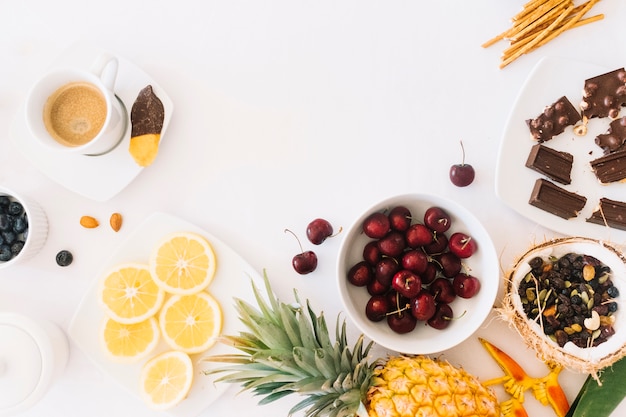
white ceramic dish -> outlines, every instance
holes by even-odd
[[[378,344],[389,349],[405,354],[429,354],[448,350],[470,337],[483,323],[492,309],[497,295],[500,281],[499,263],[491,238],[480,222],[466,209],[454,202],[437,196],[422,194],[409,194],[391,197],[376,204],[366,210],[345,232],[340,249],[337,266],[338,287],[342,302],[350,318],[363,333]],[[448,237],[454,232],[465,232],[474,238],[478,245],[478,249],[476,253],[463,261],[464,267],[481,280],[481,288],[478,294],[470,299],[456,298],[451,304],[455,318],[445,330],[438,330],[418,322],[417,328],[413,332],[406,334],[398,334],[391,330],[385,321],[372,323],[365,315],[365,306],[370,296],[365,287],[355,287],[347,281],[346,276],[350,267],[362,259],[363,248],[370,239],[362,233],[362,222],[372,212],[390,209],[396,205],[403,205],[410,209],[414,217],[422,218],[426,209],[432,206],[440,206],[451,216],[452,225],[447,233]]]
[[[68,342],[66,336],[60,328],[55,324],[46,320],[36,319],[12,312],[0,312],[0,416],[5,417],[21,414],[39,401],[63,372],[67,363],[69,352]]]
[[[128,124],[125,135],[120,144],[110,152],[97,156],[89,156],[78,154],[54,152],[38,143],[31,135],[26,125],[25,106],[19,109],[13,126],[11,135],[15,144],[37,168],[54,181],[74,192],[96,201],[106,201],[113,197],[128,185],[144,168],[137,164],[128,151],[130,140],[130,112],[140,90],[148,85],[152,85],[154,91],[164,105],[164,119],[161,140],[166,137],[166,132],[173,109],[173,104],[168,96],[151,77],[135,65],[122,57],[118,56],[119,66],[115,89],[115,93],[125,106],[128,113]],[[64,52],[50,68],[63,67],[89,68],[96,58],[105,51],[94,46],[80,43],[75,45]]]
[[[143,222],[112,255],[105,263],[76,311],[69,328],[70,337],[91,359],[104,373],[109,375],[130,392],[137,396],[137,401],[142,401],[139,396],[139,377],[143,363],[155,355],[169,349],[163,339],[148,358],[136,364],[113,363],[106,355],[99,341],[98,332],[105,314],[97,303],[97,285],[102,273],[117,264],[125,262],[140,262],[147,263],[151,249],[164,236],[172,232],[187,231],[201,234],[210,241],[216,254],[218,265],[215,278],[208,289],[221,304],[224,314],[224,318],[222,334],[235,334],[242,329],[234,304],[233,297],[251,300],[252,295],[250,279],[261,280],[249,264],[230,248],[214,236],[196,226],[171,215],[156,212]],[[225,345],[217,344],[204,354],[191,355],[195,369],[194,382],[187,398],[168,412],[172,415],[182,417],[192,417],[198,415],[223,393],[230,385],[222,383],[214,384],[215,376],[208,376],[201,372],[220,365],[200,360],[205,356],[234,351]]]
[[[49,228],[47,217],[45,212],[40,204],[28,197],[21,195],[15,191],[0,186],[0,196],[9,196],[21,203],[24,209],[28,223],[28,231],[24,246],[18,255],[8,261],[0,261],[0,269],[7,268],[11,266],[25,261],[32,258],[39,253],[47,240]]]
[[[594,140],[597,135],[606,132],[611,119],[590,119],[586,136],[576,136],[571,126],[562,134],[544,143],[544,145],[573,154],[572,182],[568,185],[557,184],[570,191],[585,196],[588,201],[577,217],[566,220],[535,207],[528,203],[536,179],[544,177],[539,173],[524,166],[531,148],[536,142],[531,140],[529,130],[525,121],[538,116],[546,106],[551,104],[564,95],[577,107],[580,103],[585,79],[610,71],[614,69],[578,61],[551,57],[542,59],[533,70],[523,86],[513,107],[506,125],[500,147],[496,173],[496,192],[500,199],[517,212],[540,225],[565,235],[584,236],[620,242],[626,242],[626,231],[585,222],[596,208],[601,197],[605,197],[626,202],[626,184],[622,183],[603,185],[599,183],[589,165],[590,161],[603,155],[602,149],[595,144]]]

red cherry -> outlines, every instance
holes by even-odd
[[[430,228],[423,224],[419,223],[415,223],[409,227],[405,233],[405,238],[408,245],[412,248],[417,248],[431,243],[433,239],[433,232]]]
[[[312,244],[318,245],[325,241],[329,237],[333,236],[333,227],[328,221],[324,219],[319,218],[314,220],[309,223],[306,229],[306,233],[307,237]]]
[[[406,243],[404,239],[404,235],[400,232],[392,231],[378,241],[378,247],[381,253],[384,255],[392,257],[400,256],[403,252],[406,247]]]
[[[390,228],[390,224],[388,216],[383,213],[379,212],[374,212],[367,217],[363,222],[362,227],[364,233],[369,237],[374,239],[378,239],[382,238],[389,232]]]
[[[448,238],[445,234],[441,233],[435,235],[433,241],[428,245],[424,246],[424,249],[427,254],[431,255],[435,254],[442,253],[447,250],[448,244]]]
[[[401,262],[403,268],[409,270],[418,274],[421,274],[425,272],[429,261],[428,256],[421,250],[416,249],[412,249],[404,252],[402,256]]]
[[[376,322],[381,321],[386,318],[387,313],[391,310],[392,306],[389,301],[388,297],[381,295],[373,295],[368,301],[365,308],[366,317],[370,320]]]
[[[393,277],[391,285],[398,293],[410,299],[416,296],[421,290],[422,286],[420,277],[412,272],[407,270],[399,270]]]
[[[435,314],[427,321],[428,325],[438,330],[442,330],[448,327],[450,323],[453,318],[453,312],[449,304],[443,303],[438,303],[437,305]]]
[[[445,278],[439,277],[434,280],[429,286],[429,290],[434,297],[436,302],[450,304],[456,297],[456,295],[451,281]]]
[[[396,312],[396,313],[387,315],[387,322],[390,328],[395,332],[401,334],[405,334],[410,332],[414,330],[418,321],[413,317],[413,315],[407,310]]]
[[[313,251],[304,251],[300,242],[297,236],[289,229],[285,229],[285,233],[289,232],[295,237],[300,247],[301,253],[295,255],[292,259],[292,266],[296,272],[302,275],[312,272],[316,269],[318,261],[317,256]]]
[[[464,147],[461,141],[462,155],[462,162],[451,166],[449,174],[450,179],[453,184],[459,187],[464,187],[470,185],[473,181],[475,177],[475,172],[473,167],[469,164],[465,164],[465,154]]]
[[[424,224],[434,231],[439,233],[443,233],[447,231],[450,227],[452,223],[450,216],[444,209],[440,207],[435,206],[429,208],[425,211],[424,218]]]
[[[403,206],[396,206],[390,211],[388,216],[390,223],[390,227],[395,230],[403,232],[407,230],[411,224],[412,215],[410,211],[407,207]]]
[[[475,240],[470,236],[464,233],[460,232],[456,232],[450,236],[449,241],[449,247],[450,251],[460,258],[468,258],[476,252],[477,248],[477,244]]]
[[[380,281],[380,283],[388,287],[391,285],[392,279],[396,272],[399,272],[400,266],[395,258],[387,257],[383,257],[374,267],[374,276],[377,281]]]
[[[416,319],[422,321],[426,321],[433,317],[436,311],[436,306],[435,297],[426,290],[422,290],[416,297],[412,298],[410,302],[411,306],[411,312]]]
[[[363,259],[369,263],[369,264],[374,265],[381,259],[382,255],[378,246],[377,241],[373,240],[373,241],[368,242],[365,246],[363,250]]]
[[[361,287],[366,286],[373,278],[373,274],[370,266],[364,261],[361,261],[351,267],[347,274],[347,278],[350,283],[356,286]]]
[[[295,271],[302,275],[304,275],[312,272],[316,269],[318,261],[316,254],[312,251],[308,251],[295,255],[292,260],[292,265]]]
[[[471,298],[476,295],[479,291],[481,286],[480,281],[476,277],[462,273],[459,273],[454,279],[452,284],[455,292],[457,296],[464,298]]]

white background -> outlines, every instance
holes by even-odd
[[[194,223],[222,239],[259,271],[266,268],[281,299],[291,300],[293,286],[332,322],[342,308],[335,290],[335,264],[341,236],[314,248],[319,256],[318,270],[302,277],[291,269],[291,258],[298,250],[297,243],[282,230],[292,228],[304,240],[305,225],[315,217],[325,217],[337,227],[346,227],[370,205],[391,195],[410,192],[433,193],[456,200],[475,214],[490,232],[504,269],[531,244],[556,235],[532,223],[499,201],[493,189],[499,142],[510,109],[531,68],[545,55],[580,59],[610,68],[624,67],[626,5],[618,0],[603,0],[591,12],[605,14],[605,20],[569,32],[502,70],[497,67],[504,42],[485,50],[479,45],[509,27],[509,18],[519,11],[524,1],[475,0],[407,1],[340,0],[120,1],[0,1],[0,182],[34,198],[43,205],[51,223],[48,240],[40,254],[26,265],[0,271],[0,309],[51,319],[66,330],[81,298],[112,251],[153,211],[165,211]],[[30,86],[63,51],[79,40],[92,43],[130,60],[151,75],[168,93],[176,108],[156,161],[115,197],[105,202],[89,201],[47,178],[15,148],[9,130]],[[23,416],[158,416],[95,367],[74,344],[66,370],[45,398]],[[285,416],[296,398],[258,408],[256,399],[234,387],[201,415],[208,416],[254,415]],[[496,343],[537,377],[547,370],[523,344],[521,338],[492,316],[478,334]],[[501,371],[473,337],[443,357],[487,379],[501,376]],[[476,181],[468,188],[456,188],[447,179],[450,165],[461,161],[460,139],[476,172]],[[123,229],[115,234],[106,225],[89,231],[77,222],[82,214],[97,216],[104,223],[115,210],[124,215]],[[560,379],[571,402],[585,377],[564,372]],[[552,410],[537,403],[528,392],[525,405],[531,416],[553,416]],[[58,268],[53,258],[60,249],[71,249],[76,260],[69,268]]]

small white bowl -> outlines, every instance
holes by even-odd
[[[63,371],[67,362],[69,350],[67,338],[60,328],[50,322],[43,320],[36,320],[16,313],[0,312],[0,417],[11,416],[21,413],[31,407],[41,399],[55,380]]]
[[[482,325],[491,311],[497,295],[500,279],[498,258],[490,236],[480,222],[466,209],[452,201],[438,196],[423,194],[408,194],[388,198],[370,207],[345,231],[338,258],[337,268],[338,288],[343,305],[349,317],[364,334],[379,345],[394,351],[407,354],[430,354],[447,350],[466,340]],[[463,270],[480,279],[481,286],[480,291],[473,297],[469,299],[457,297],[451,304],[455,319],[443,330],[434,329],[423,322],[418,322],[416,327],[411,333],[399,334],[390,329],[385,320],[378,322],[370,321],[365,314],[365,307],[370,295],[365,287],[357,287],[348,282],[347,275],[350,268],[362,259],[363,249],[367,242],[372,240],[362,232],[362,223],[372,212],[390,210],[399,204],[409,208],[414,218],[413,223],[423,223],[424,212],[431,206],[441,207],[451,216],[452,225],[445,235],[449,236],[455,232],[463,232],[471,236],[477,242],[478,250],[470,257],[463,260]]]
[[[4,187],[0,187],[0,196],[7,196],[12,199],[21,203],[25,211],[28,224],[28,232],[25,240],[25,244],[19,254],[8,261],[0,261],[0,269],[22,262],[31,258],[39,252],[45,243],[48,235],[48,223],[46,215],[41,206],[35,201],[14,191]]]

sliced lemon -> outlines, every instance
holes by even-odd
[[[100,335],[105,349],[109,357],[120,362],[135,362],[143,358],[154,350],[158,343],[160,336],[159,326],[155,317],[151,317],[144,321],[133,324],[122,324],[110,318],[105,318],[103,324]]]
[[[99,291],[99,300],[107,315],[119,323],[128,324],[139,323],[156,314],[163,303],[165,292],[154,281],[147,265],[135,263],[127,263],[119,265],[105,275],[101,281]]]
[[[140,378],[140,389],[141,395],[145,402],[153,409],[162,410],[168,409],[176,405],[185,399],[191,387],[193,380],[193,365],[191,359],[186,353],[178,351],[168,351],[158,355],[150,360],[143,366]]]
[[[215,343],[222,329],[222,310],[217,300],[204,290],[196,294],[186,295],[174,295],[166,301],[159,314],[159,324],[163,338],[171,348],[188,353],[197,353],[205,351]]]
[[[212,247],[206,239],[198,234],[187,232],[178,232],[165,237],[155,248],[152,252],[149,261],[150,269],[157,284],[166,291],[173,294],[192,294],[208,287],[214,277],[216,269],[216,258]]]

